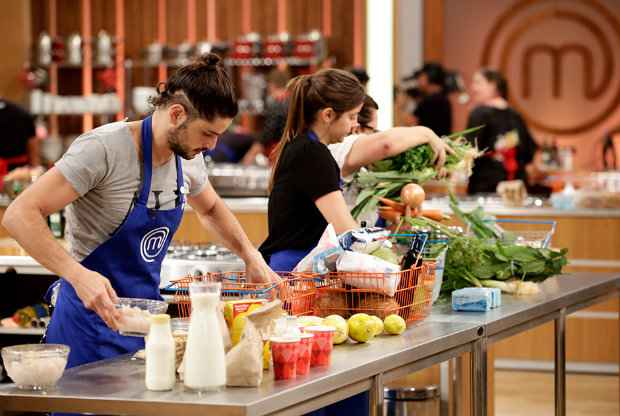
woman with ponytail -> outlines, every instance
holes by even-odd
[[[352,217],[343,197],[341,171],[328,146],[337,144],[358,128],[358,116],[365,101],[369,101],[359,81],[348,72],[335,69],[324,69],[313,74],[296,77],[289,84],[290,100],[288,116],[283,136],[272,154],[274,165],[270,186],[270,194],[268,212],[269,236],[259,249],[273,270],[290,271],[317,244],[328,223],[332,224],[338,234],[359,227]],[[360,145],[356,145],[346,158],[346,163],[340,164],[348,175],[361,166],[421,144],[429,143],[435,151],[438,165],[443,165],[448,148],[430,129],[423,127],[395,128],[361,137]]]
[[[338,234],[358,226],[351,216],[340,189],[340,171],[326,145],[341,141],[357,124],[357,118],[365,96],[363,88],[354,76],[347,72],[335,69],[324,69],[312,75],[300,75],[289,82],[290,100],[287,121],[282,138],[272,153],[273,163],[268,213],[269,223],[269,236],[259,249],[272,268],[279,271],[292,270],[299,261],[315,246],[328,223],[333,224]]]
[[[289,271],[316,246],[328,223],[333,225],[338,234],[358,227],[345,202],[341,189],[341,171],[327,146],[342,142],[345,136],[358,129],[358,116],[366,97],[363,87],[355,77],[347,72],[335,69],[324,69],[314,74],[295,77],[289,84],[290,102],[286,125],[282,138],[272,154],[273,164],[268,211],[269,236],[259,249],[273,270],[280,271]],[[409,147],[415,144],[430,143],[441,162],[445,159],[445,146],[430,130],[392,129],[375,139],[390,151],[408,148],[391,142],[403,141]],[[362,393],[312,413],[312,415],[367,415],[369,411],[368,393]],[[351,167],[368,159],[367,153],[355,151]],[[383,154],[386,149],[380,149],[379,154]]]

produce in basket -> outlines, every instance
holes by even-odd
[[[370,315],[375,315],[382,319],[391,314],[398,312],[401,306],[395,299],[387,296],[373,293],[358,293],[354,303],[354,309],[356,312],[363,313]]]
[[[381,247],[371,253],[371,255],[381,259],[388,262],[398,265],[400,262],[400,260],[398,256],[392,249],[385,247]]]
[[[434,282],[433,278],[428,278],[427,270],[428,264],[422,267],[424,268],[415,269],[410,272],[403,275],[400,282],[395,299],[400,306],[399,315],[408,320],[425,311],[428,306],[430,306],[432,290]]]
[[[346,292],[341,289],[323,288],[318,291],[317,299],[315,301],[316,314],[324,316],[334,314],[339,315],[345,318],[350,315],[350,306],[348,305]]]
[[[392,296],[394,296],[400,280],[400,266],[383,260],[371,255],[349,251],[345,251],[340,257],[337,262],[337,268],[340,278],[344,283],[360,289],[369,289]]]

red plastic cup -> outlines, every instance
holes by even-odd
[[[300,342],[299,338],[277,337],[270,338],[275,380],[287,380],[296,378],[297,368],[297,352]]]
[[[308,333],[302,333],[300,341],[298,345],[297,356],[297,362],[296,375],[304,375],[308,374],[310,368],[313,345],[314,334]]]
[[[329,367],[331,363],[331,355],[333,348],[333,336],[335,332],[335,328],[328,326],[310,326],[305,328],[305,333],[310,333],[314,334],[311,358],[311,367]]]

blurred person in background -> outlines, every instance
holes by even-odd
[[[470,135],[469,139],[477,142],[479,149],[486,151],[485,155],[476,160],[472,175],[469,180],[468,193],[494,193],[499,183],[503,181],[520,179],[524,181],[530,193],[543,194],[548,194],[548,188],[537,185],[545,176],[536,166],[534,159],[537,150],[537,146],[521,115],[508,104],[508,84],[504,76],[500,72],[484,68],[474,74],[471,89],[472,99],[476,106],[470,113],[467,124],[468,128],[484,125],[482,129]]]
[[[355,76],[358,80],[365,90],[367,90],[367,85],[370,79],[368,74],[365,68],[361,67],[347,67],[346,70]]]
[[[265,155],[269,155],[282,136],[286,122],[288,107],[288,94],[286,86],[290,78],[290,74],[287,70],[275,68],[267,76],[267,89],[268,95],[265,101],[264,120],[263,129],[257,141],[254,142],[242,158],[241,163],[245,165],[250,165],[256,163],[256,157],[261,154]]]
[[[16,104],[4,99],[0,98],[0,129],[2,136],[0,143],[0,189],[4,189],[4,183],[15,180],[30,181],[32,177],[38,176],[44,171],[41,167],[39,149],[39,140],[36,136],[34,117],[27,111]]]
[[[424,64],[422,68],[416,71],[409,77],[405,78],[405,81],[415,80],[415,87],[406,90],[406,94],[412,98],[416,104],[409,122],[414,125],[418,125],[427,127],[434,131],[438,136],[450,135],[452,128],[452,108],[445,89],[446,73],[444,69],[439,63],[429,62]]]

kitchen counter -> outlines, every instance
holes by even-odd
[[[501,216],[534,216],[557,217],[584,217],[607,218],[620,218],[620,209],[578,209],[564,210],[546,206],[511,207],[496,203],[481,204],[489,214]],[[268,198],[257,198],[224,198],[223,200],[232,211],[236,213],[267,213],[268,202]],[[447,201],[443,200],[429,200],[424,203],[424,207],[428,209],[440,209],[447,214],[452,214]],[[476,202],[465,202],[460,206],[467,211],[473,209],[479,204]]]
[[[470,349],[473,342],[479,338],[477,325],[462,323],[429,323],[423,322],[408,329],[402,336],[396,337],[385,336],[375,342],[364,344],[348,344],[334,349],[332,366],[326,370],[311,369],[310,375],[294,380],[276,382],[268,379],[258,388],[227,388],[222,391],[199,395],[185,390],[180,382],[171,392],[150,392],[144,388],[144,363],[126,356],[111,360],[98,362],[68,370],[55,390],[47,392],[26,392],[18,390],[12,385],[0,386],[0,408],[11,410],[89,412],[111,414],[158,415],[202,415],[207,414],[230,415],[265,415],[280,412],[287,414],[301,414],[370,389],[377,375],[385,373],[388,380],[405,370],[410,371],[409,364],[417,362],[425,366],[436,360],[444,360]]]
[[[234,415],[303,414],[366,390],[371,390],[371,409],[381,409],[383,384],[409,373],[458,356],[465,352],[470,352],[474,378],[472,403],[474,416],[486,416],[486,360],[487,344],[503,337],[527,330],[548,320],[556,320],[556,407],[561,415],[565,400],[564,326],[566,314],[591,304],[601,297],[617,297],[620,286],[620,274],[577,273],[548,279],[542,286],[542,293],[528,298],[505,296],[503,306],[487,313],[454,313],[445,305],[436,307],[425,321],[411,327],[400,337],[383,336],[367,344],[349,344],[335,348],[332,366],[327,370],[312,370],[308,376],[293,381],[279,381],[267,380],[258,388],[227,388],[222,391],[199,395],[185,391],[180,382],[172,392],[151,392],[144,389],[144,364],[127,356],[98,362],[68,370],[55,389],[45,392],[20,391],[10,384],[0,386],[0,408],[12,411],[51,411],[146,415],[155,414],[171,414],[200,415],[212,412],[222,415]],[[458,379],[457,383],[464,383],[466,379]]]

